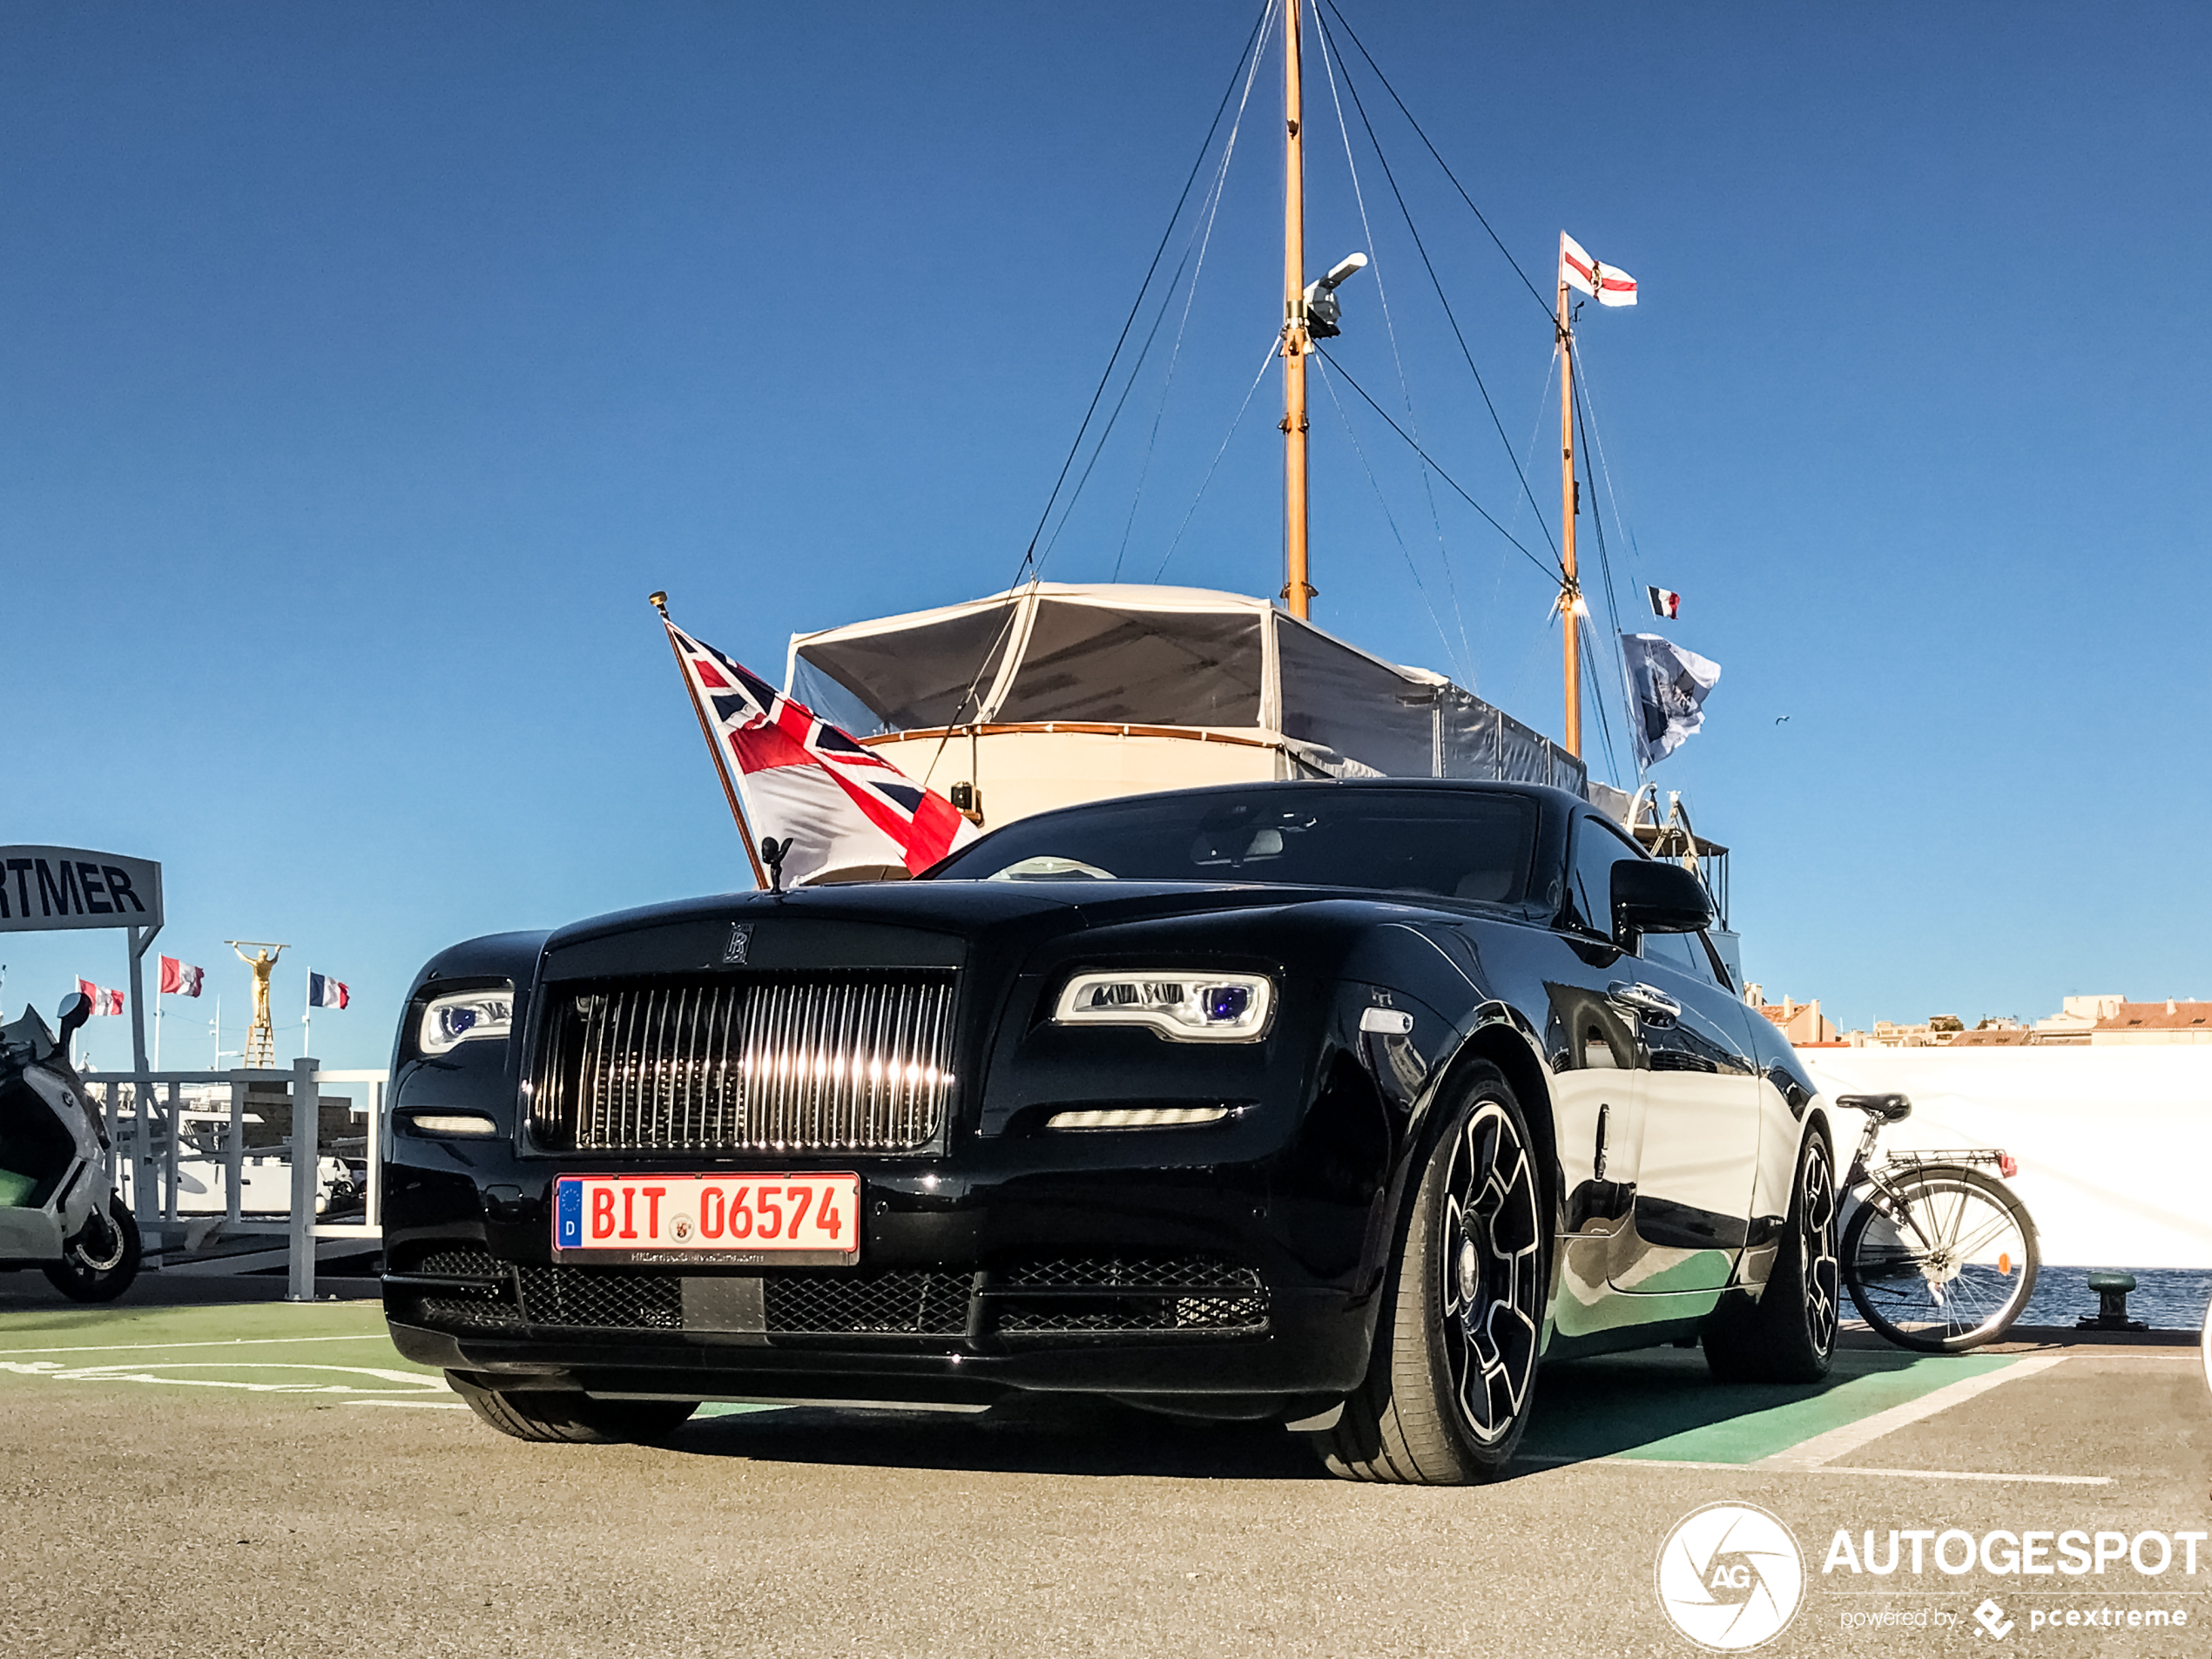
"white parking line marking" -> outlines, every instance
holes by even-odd
[[[2106,1486],[2114,1483],[2110,1476],[1995,1473],[1890,1468],[1828,1464],[1804,1467],[1766,1461],[1742,1464],[1615,1456],[1586,1459],[1534,1456],[1518,1460],[1549,1467],[1592,1467],[1680,1469],[1788,1474],[1877,1476],[1885,1478],[2091,1486]]]
[[[440,1409],[466,1411],[470,1409],[465,1402],[457,1401],[388,1399],[354,1399],[341,1402],[345,1405],[420,1409]]]
[[[0,1349],[0,1356],[105,1352],[163,1352],[189,1348],[232,1347],[279,1344],[314,1343],[390,1339],[388,1333],[382,1332],[356,1335],[246,1339],[209,1341],[99,1345],[81,1346]]]
[[[2000,1369],[1949,1384],[1917,1399],[1817,1435],[1748,1467],[1762,1468],[1812,1469],[1820,1467],[1902,1427],[1939,1413],[2009,1381],[2039,1374],[2063,1363],[2067,1356],[2020,1359]]]

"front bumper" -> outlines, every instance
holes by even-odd
[[[601,1267],[553,1261],[548,1193],[554,1177],[583,1165],[516,1157],[508,1148],[413,1143],[387,1169],[387,1312],[395,1342],[410,1359],[477,1376],[491,1386],[697,1398],[903,1399],[983,1403],[1021,1389],[1172,1398],[1224,1414],[1349,1391],[1367,1370],[1372,1318],[1372,1201],[1306,1190],[1253,1116],[1207,1128],[973,1142],[949,1159],[837,1162],[862,1173],[864,1229],[860,1263],[853,1268]],[[767,1161],[695,1160],[659,1168],[763,1170]]]

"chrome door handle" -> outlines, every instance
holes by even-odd
[[[1656,988],[1642,982],[1616,981],[1608,985],[1607,994],[1611,1002],[1640,1015],[1672,1022],[1681,1016],[1682,1008],[1678,1001]]]

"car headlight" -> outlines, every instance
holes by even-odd
[[[487,1038],[506,1039],[511,1034],[514,1001],[512,983],[448,994],[435,998],[425,1007],[419,1026],[418,1046],[424,1055],[443,1055],[465,1042]]]
[[[1264,1035],[1271,1011],[1274,988],[1269,976],[1250,974],[1204,974],[1165,969],[1129,972],[1089,972],[1076,974],[1061,993],[1053,1017],[1062,1025],[1141,1025],[1170,1040],[1251,1042]]]

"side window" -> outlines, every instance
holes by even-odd
[[[1639,855],[1602,819],[1586,814],[1576,819],[1574,864],[1575,903],[1585,927],[1592,933],[1609,937],[1612,931],[1610,905],[1611,870],[1616,862]]]

